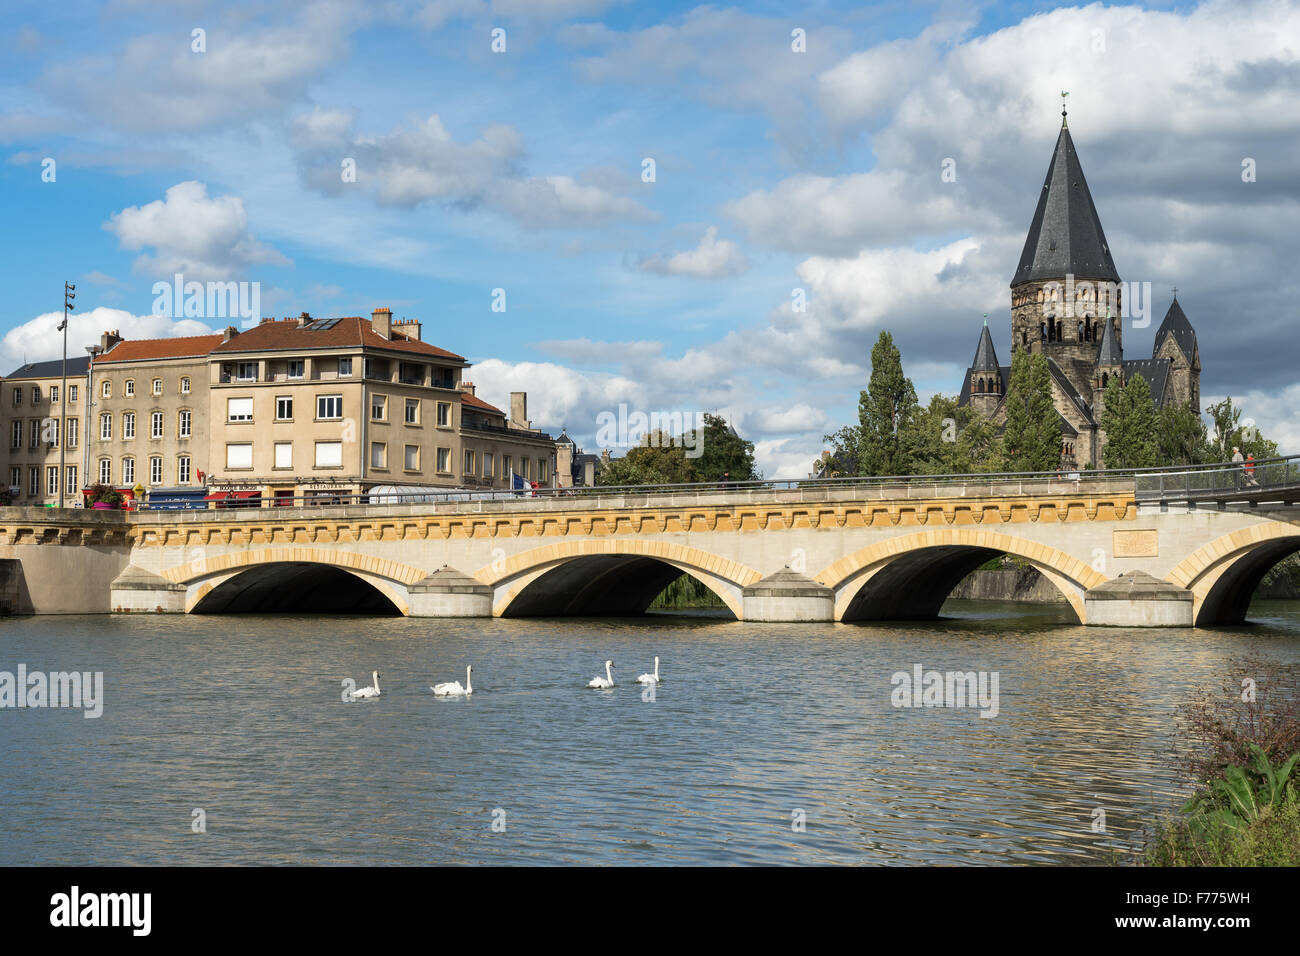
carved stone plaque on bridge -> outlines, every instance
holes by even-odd
[[[1142,530],[1113,530],[1112,554],[1117,558],[1145,558],[1158,556],[1158,531],[1154,529]]]

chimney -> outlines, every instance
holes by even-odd
[[[421,324],[418,320],[403,318],[402,320],[393,322],[392,325],[393,332],[399,332],[405,335],[410,339],[417,341],[421,341]]]
[[[603,465],[608,465],[611,460],[610,449],[604,449],[601,454],[601,461]]]
[[[302,328],[308,325],[312,320],[312,318],[308,312],[305,311],[300,314],[297,323],[298,328]]]
[[[473,382],[463,380],[458,383],[458,390],[465,392],[471,395],[475,395],[475,386]]]
[[[528,430],[531,424],[527,421],[527,403],[526,392],[510,392],[510,427]]]
[[[223,333],[223,342],[227,342],[239,334],[239,330],[235,326],[231,325],[226,327]]]
[[[586,487],[595,487],[595,462],[588,460],[584,462],[583,471],[583,482]]]
[[[392,325],[392,313],[390,309],[384,308],[377,308],[372,313],[372,328],[383,338],[387,340],[391,340]]]
[[[102,352],[106,352],[122,341],[117,329],[111,331],[106,331],[102,333],[100,343]]]

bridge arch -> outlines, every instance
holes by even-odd
[[[1081,560],[1050,546],[997,532],[959,528],[946,528],[900,535],[860,549],[833,562],[814,577],[835,592],[835,620],[844,621],[935,616],[948,595],[965,576],[998,554],[1012,554],[1031,564],[1058,588],[1081,623],[1086,621],[1083,592],[1107,581],[1106,577]]]
[[[297,546],[253,549],[213,556],[170,569],[160,576],[173,582],[186,585],[185,612],[202,613],[222,607],[235,598],[235,591],[250,591],[256,587],[296,586],[302,594],[311,586],[317,593],[330,591],[331,586],[347,588],[353,580],[366,585],[383,598],[392,609],[404,615],[410,613],[406,587],[423,579],[428,573],[418,568],[367,554]],[[363,591],[355,591],[363,610],[383,610]]]
[[[720,599],[738,620],[742,617],[741,590],[762,576],[749,566],[674,542],[594,538],[556,543],[524,551],[480,569],[474,577],[494,588],[493,616],[548,616],[582,614],[642,613],[669,582],[685,572],[701,582]]]
[[[1178,564],[1165,579],[1193,592],[1193,621],[1196,627],[1222,623],[1240,623],[1245,620],[1251,599],[1265,574],[1280,560],[1300,550],[1300,526],[1280,521],[1267,521],[1219,537],[1198,549]]]

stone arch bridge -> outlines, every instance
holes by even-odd
[[[186,613],[381,610],[416,616],[617,615],[642,612],[671,580],[686,573],[710,588],[737,619],[757,621],[855,621],[932,617],[961,578],[994,556],[1012,554],[1041,571],[1085,624],[1180,625],[1241,621],[1261,576],[1284,555],[1300,550],[1300,510],[1289,492],[1275,501],[1171,501],[1169,494],[1146,500],[1132,478],[1030,478],[685,490],[645,493],[625,490],[576,496],[431,503],[121,513],[0,508],[0,599],[21,613],[140,611]]]

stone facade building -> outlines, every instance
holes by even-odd
[[[1062,435],[1062,467],[1101,467],[1106,435],[1099,425],[1104,407],[1104,390],[1113,378],[1125,383],[1136,374],[1147,380],[1156,407],[1179,402],[1200,413],[1200,356],[1195,332],[1175,297],[1155,335],[1151,358],[1125,359],[1123,344],[1124,285],[1117,270],[1064,118],[1016,272],[1011,281],[1011,351],[1023,349],[1046,356]],[[986,319],[959,394],[959,403],[1000,424],[1006,421],[1005,399],[1010,379],[1010,365],[1000,365]]]
[[[269,319],[243,332],[231,326],[218,335],[126,341],[114,331],[104,333],[92,356],[68,360],[67,396],[61,396],[61,361],[26,364],[0,383],[0,427],[5,437],[2,469],[11,499],[20,504],[58,504],[61,482],[66,504],[80,504],[82,487],[96,483],[155,492],[207,488],[225,497],[270,501],[363,494],[375,486],[511,490],[515,475],[546,488],[555,485],[556,441],[528,421],[526,392],[512,393],[510,414],[479,398],[462,373],[470,365],[463,357],[422,341],[419,321],[393,321],[390,310],[378,309],[369,317]],[[66,438],[63,471],[59,470],[60,443]]]

